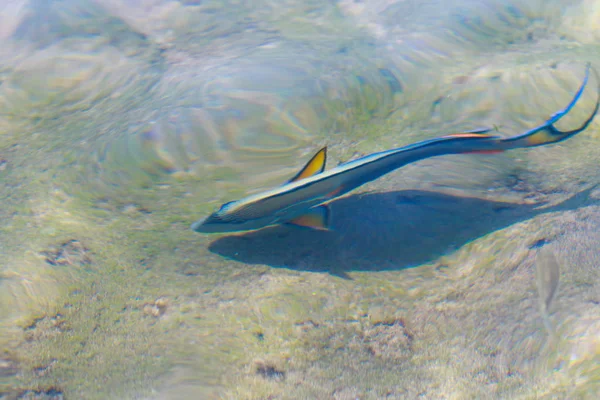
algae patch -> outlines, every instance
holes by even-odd
[[[42,255],[45,256],[45,261],[52,266],[68,265],[72,266],[75,265],[82,266],[89,265],[91,261],[88,254],[88,250],[79,240],[72,239],[62,244],[56,248],[41,252]]]

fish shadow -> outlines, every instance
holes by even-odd
[[[210,251],[230,259],[249,264],[265,264],[273,267],[316,272],[327,272],[341,276],[350,271],[375,271],[404,269],[430,262],[468,242],[492,232],[545,213],[575,209],[589,204],[589,193],[595,188],[591,187],[553,206],[518,204],[445,194],[428,191],[410,190],[352,195],[330,203],[332,230],[326,231],[282,225],[251,232],[221,237],[209,244]]]

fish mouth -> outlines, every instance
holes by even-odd
[[[202,233],[207,232],[207,230],[203,228],[205,228],[204,223],[206,221],[206,217],[202,219],[195,222],[191,225],[191,229],[194,231]]]
[[[238,230],[225,224],[214,223],[214,218],[211,214],[211,216],[201,219],[195,222],[191,225],[191,229],[196,232],[201,233],[222,233],[234,231]]]

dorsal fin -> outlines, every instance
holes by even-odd
[[[293,182],[315,175],[320,173],[324,171],[326,163],[326,157],[327,147],[325,146],[314,155],[308,162],[294,177],[290,179],[287,183]]]

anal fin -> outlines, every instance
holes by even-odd
[[[310,228],[320,230],[329,230],[330,222],[330,211],[328,205],[322,205],[310,209],[307,213],[293,219],[285,223],[297,226]]]

